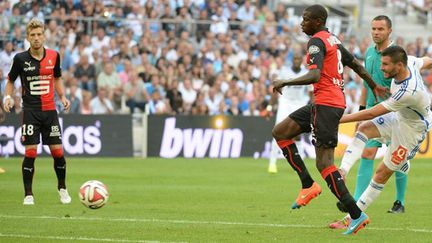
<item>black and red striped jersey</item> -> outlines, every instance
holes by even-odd
[[[44,48],[44,55],[42,59],[38,60],[32,57],[29,50],[16,54],[14,57],[8,77],[9,81],[14,82],[17,78],[19,76],[21,80],[22,90],[23,110],[39,110],[43,111],[50,110],[55,110],[54,91],[54,79],[61,77],[60,57],[59,53],[54,50]]]
[[[337,37],[325,30],[315,33],[308,43],[307,62],[309,66],[309,69],[320,69],[321,71],[320,81],[314,84],[314,89],[315,103],[339,108],[345,108],[345,97],[343,91],[344,84],[343,77],[343,68],[353,61],[354,57],[343,46]]]

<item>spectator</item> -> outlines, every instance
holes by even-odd
[[[77,64],[74,74],[74,75],[79,81],[80,87],[85,90],[89,91],[93,94],[96,94],[96,84],[95,80],[96,70],[94,65],[89,63],[87,54],[83,54],[82,56],[81,54],[80,60]]]
[[[195,101],[197,97],[197,91],[193,89],[191,81],[189,78],[186,78],[183,82],[179,84],[178,90],[181,94],[183,102],[183,110],[188,113],[191,112],[192,105]]]
[[[13,60],[13,58],[16,52],[13,51],[13,44],[11,41],[7,41],[4,45],[4,51],[3,49],[0,53],[0,68],[3,72],[3,74],[8,74]]]
[[[130,109],[130,113],[135,113],[137,108],[138,109],[142,111],[140,112],[145,112],[145,107],[147,102],[150,98],[144,86],[144,84],[140,79],[137,74],[133,69],[129,74],[129,82],[125,85],[126,104],[129,108]]]
[[[148,104],[149,106],[150,115],[151,114],[168,114],[169,112],[170,111],[168,102],[162,98],[159,91],[157,90],[156,90],[151,94],[151,98]]]
[[[74,114],[81,114],[81,102],[77,95],[78,86],[76,84],[72,84],[69,89],[69,93],[67,96],[67,98],[70,102],[70,106],[69,113]]]
[[[113,113],[113,106],[111,102],[107,97],[107,87],[103,86],[99,88],[98,87],[97,96],[93,98],[90,102],[91,113],[94,114],[109,114]]]
[[[107,97],[110,101],[114,103],[116,109],[119,109],[121,104],[121,99],[123,92],[123,91],[120,79],[118,73],[114,71],[114,68],[112,63],[111,62],[107,62],[106,64],[105,62],[104,70],[98,75],[97,79],[97,83],[98,89],[105,88],[104,90],[108,93]]]
[[[171,83],[170,88],[167,92],[167,95],[166,95],[169,101],[170,106],[174,114],[179,114],[184,113],[183,105],[183,101],[182,94],[178,89],[178,83],[177,79],[174,79]]]

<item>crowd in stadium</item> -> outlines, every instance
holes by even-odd
[[[267,105],[273,94],[271,84],[272,77],[285,65],[289,66],[296,51],[304,54],[306,37],[302,34],[298,23],[292,20],[281,3],[272,11],[265,5],[265,1],[237,1],[231,0],[215,1],[191,0],[177,1],[173,0],[109,1],[72,0],[58,1],[20,1],[1,1],[0,6],[0,77],[3,93],[7,75],[15,53],[25,50],[25,24],[29,19],[38,18],[46,23],[46,46],[58,51],[61,56],[62,74],[68,95],[72,104],[70,113],[91,114],[127,113],[214,115],[218,114],[260,116],[268,115]],[[345,86],[348,106],[346,112],[356,111],[362,81],[348,70],[345,74]],[[403,37],[395,37],[396,43],[406,48],[408,54],[417,56],[432,55],[432,36],[427,40],[419,38],[414,42],[407,43]],[[371,43],[370,38],[358,39],[340,34],[340,38],[357,58],[362,59],[366,49]],[[19,82],[15,82],[17,89],[14,99],[14,112],[19,113],[21,109]],[[432,83],[432,74],[425,74],[427,82]],[[190,23],[194,19],[198,23]]]

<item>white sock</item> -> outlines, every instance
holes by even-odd
[[[345,176],[347,176],[350,170],[356,161],[360,159],[362,153],[368,140],[367,136],[363,133],[359,132],[356,132],[356,133],[353,140],[349,145],[345,151],[341,164],[339,168],[340,169],[345,173]]]
[[[275,165],[276,165],[278,154],[280,149],[275,139],[273,139],[271,144],[271,148],[269,162],[269,167]]]
[[[367,188],[360,197],[356,204],[363,212],[367,209],[369,205],[373,203],[373,202],[379,195],[382,191],[384,187],[384,184],[381,184],[377,183],[372,179],[368,187]]]

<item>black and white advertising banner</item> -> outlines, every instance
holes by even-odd
[[[62,129],[62,139],[64,151],[67,156],[98,156],[121,157],[128,157],[133,155],[132,134],[132,123],[130,115],[64,115],[60,117],[60,122]],[[25,149],[21,142],[21,135],[22,115],[9,115],[8,113],[6,120],[0,124],[0,155],[20,156],[24,154]],[[37,154],[50,155],[48,146],[39,145]]]
[[[271,139],[271,131],[274,125],[274,119],[267,120],[261,117],[218,116],[148,116],[148,156],[153,157],[173,158],[177,157],[194,158],[204,158],[202,157],[217,158],[258,157],[262,157],[263,153],[268,153]]]

